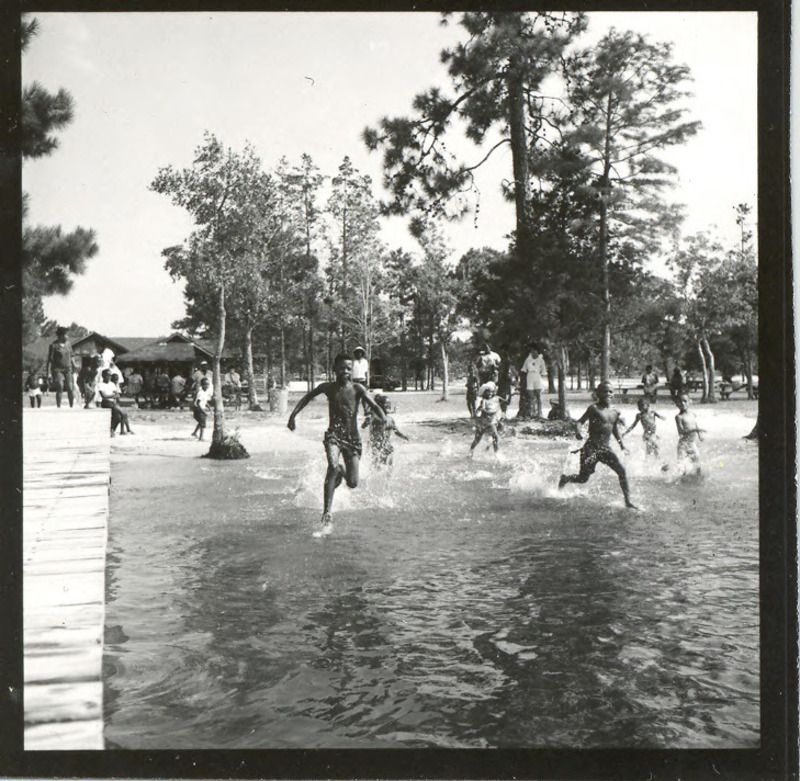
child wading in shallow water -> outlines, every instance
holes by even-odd
[[[612,432],[621,449],[625,449],[619,429],[620,421],[620,413],[611,406],[613,391],[609,383],[603,382],[597,388],[598,403],[590,405],[580,419],[576,422],[575,429],[578,439],[582,438],[579,426],[588,420],[589,424],[589,438],[580,452],[580,470],[578,474],[560,476],[559,488],[570,482],[585,483],[594,472],[598,461],[607,465],[617,474],[624,498],[626,507],[636,509],[630,500],[630,492],[625,469],[618,457],[610,448],[610,439]]]
[[[685,465],[687,461],[691,463],[691,470],[697,475],[701,475],[700,456],[697,441],[703,441],[702,433],[706,431],[699,428],[694,414],[689,412],[689,398],[686,394],[682,394],[676,399],[679,411],[675,419],[679,437],[677,448],[678,461]]]
[[[641,398],[638,402],[638,407],[639,411],[633,423],[621,436],[624,437],[635,428],[637,424],[641,423],[643,431],[643,439],[646,449],[646,455],[659,456],[658,438],[656,432],[656,418],[663,420],[666,418],[654,410],[650,410],[650,401],[646,398]]]
[[[375,401],[385,413],[385,421],[367,416],[361,428],[370,427],[370,444],[372,459],[375,464],[380,465],[392,466],[394,448],[390,440],[392,431],[408,442],[408,437],[399,430],[393,417],[390,413],[394,411],[393,405],[385,394],[379,394],[375,396]]]
[[[492,438],[492,443],[495,453],[499,448],[499,438],[497,426],[501,411],[500,404],[500,398],[497,394],[497,386],[498,372],[494,370],[490,380],[483,384],[478,391],[479,398],[477,408],[475,437],[470,447],[470,457],[485,433],[489,432]]]
[[[371,409],[382,423],[386,420],[383,410],[370,398],[364,386],[352,381],[353,359],[348,355],[339,353],[334,360],[333,368],[336,378],[335,382],[322,383],[301,398],[290,415],[287,425],[292,432],[296,429],[295,419],[299,412],[314,398],[322,394],[327,396],[329,408],[329,427],[323,439],[328,465],[324,486],[324,502],[321,534],[329,533],[332,528],[331,506],[335,490],[344,479],[349,488],[354,488],[358,485],[359,464],[362,448],[357,422],[357,410],[360,402]],[[344,467],[340,462],[340,455],[344,461]]]

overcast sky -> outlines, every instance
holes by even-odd
[[[165,197],[147,189],[161,165],[188,166],[205,130],[213,132],[225,145],[240,148],[250,140],[268,169],[284,154],[294,164],[307,152],[324,174],[333,174],[346,154],[360,171],[381,182],[380,154],[366,152],[360,132],[384,115],[407,114],[413,95],[436,83],[447,83],[437,53],[460,37],[458,25],[439,26],[439,14],[425,13],[131,13],[37,14],[41,30],[22,59],[23,84],[36,80],[52,91],[65,86],[76,100],[75,120],[59,136],[60,148],[48,158],[24,163],[23,188],[30,196],[30,222],[96,229],[100,250],[68,296],[46,299],[45,313],[63,323],[75,322],[111,336],[156,336],[171,332],[170,323],[183,315],[182,283],[173,283],[164,269],[161,249],[181,242],[192,228],[188,217]],[[668,197],[687,206],[687,233],[715,226],[727,241],[736,237],[733,207],[741,201],[756,205],[757,181],[756,63],[756,13],[590,13],[590,28],[580,44],[595,42],[610,26],[644,32],[654,41],[674,42],[674,61],[688,65],[693,75],[691,115],[704,123],[701,132],[684,146],[669,151],[669,160],[679,167],[680,181]],[[482,201],[478,220],[468,219],[448,231],[456,257],[474,245],[503,248],[514,225],[513,209],[500,197],[500,181],[510,175],[510,160],[500,155],[479,180]],[[401,219],[387,223],[383,239],[391,246],[415,247]],[[480,160],[481,153],[464,145],[471,161]]]

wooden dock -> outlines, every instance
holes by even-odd
[[[24,750],[72,750],[103,749],[102,669],[106,551],[110,474],[109,414],[108,410],[57,408],[25,409],[23,420],[23,627],[24,649]]]

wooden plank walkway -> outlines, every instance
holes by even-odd
[[[23,601],[25,750],[72,750],[103,749],[102,670],[106,549],[110,474],[109,414],[108,410],[57,408],[25,409],[23,420]]]

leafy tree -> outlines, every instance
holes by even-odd
[[[434,343],[438,345],[442,369],[442,400],[447,401],[449,397],[449,349],[453,334],[458,325],[459,295],[462,281],[446,263],[451,252],[438,225],[430,220],[412,221],[412,233],[418,241],[423,250],[423,258],[417,273],[417,297],[420,315],[429,323],[429,346],[432,353]],[[433,363],[431,359],[431,373],[433,370]]]
[[[660,193],[675,169],[655,154],[661,149],[682,143],[698,131],[700,122],[683,120],[687,110],[680,103],[687,94],[683,88],[690,76],[688,67],[671,64],[672,44],[650,43],[643,35],[611,29],[595,46],[580,51],[566,59],[566,71],[570,129],[565,128],[564,143],[579,148],[583,157],[576,163],[590,170],[594,176],[598,221],[597,253],[601,277],[603,338],[601,368],[602,379],[607,381],[610,367],[611,303],[609,272],[610,241],[616,235],[624,235],[630,248],[635,236],[654,237],[660,229],[674,228],[674,216],[663,208]]]
[[[471,12],[462,14],[459,22],[466,34],[466,40],[440,55],[451,79],[452,95],[433,87],[414,98],[412,117],[382,118],[376,128],[366,128],[362,137],[370,150],[383,149],[384,183],[393,198],[384,207],[389,214],[417,213],[462,216],[470,207],[469,193],[476,197],[474,174],[498,149],[507,146],[511,148],[512,178],[506,193],[514,199],[516,211],[516,249],[525,260],[530,250],[529,205],[531,198],[531,150],[547,142],[550,131],[547,106],[551,101],[539,91],[546,76],[557,69],[566,45],[586,26],[583,14],[503,12]],[[458,162],[446,146],[447,133],[454,127],[465,126],[464,135],[484,152],[483,157],[474,163]]]
[[[65,295],[71,290],[75,276],[84,273],[89,259],[97,254],[98,248],[94,231],[80,227],[69,233],[64,232],[60,226],[32,226],[27,223],[28,201],[25,195],[23,201],[22,266],[22,320],[23,344],[37,338],[44,323],[43,298],[52,295]],[[40,84],[35,82],[23,88],[21,104],[21,150],[23,159],[35,159],[50,155],[58,146],[57,132],[62,130],[72,121],[74,114],[74,102],[70,94],[62,87],[55,95],[49,92]],[[24,18],[21,27],[21,47],[23,54],[38,31],[38,20]]]
[[[279,165],[278,172],[284,194],[294,214],[295,228],[299,231],[304,254],[304,263],[308,272],[303,279],[300,294],[303,318],[307,326],[308,337],[306,342],[306,329],[303,327],[303,340],[309,388],[314,387],[316,365],[315,334],[320,325],[321,311],[320,303],[323,293],[323,285],[318,273],[318,260],[314,249],[323,229],[322,214],[317,201],[320,190],[325,180],[309,154],[302,154],[300,165],[288,169],[288,160],[282,159]]]
[[[264,175],[260,160],[251,146],[247,145],[241,154],[224,147],[213,134],[205,132],[203,144],[196,149],[192,165],[179,171],[171,166],[161,168],[150,186],[152,190],[168,196],[174,204],[183,208],[193,217],[196,228],[182,245],[164,250],[167,269],[173,278],[182,278],[197,286],[207,285],[215,292],[217,337],[214,359],[214,393],[215,401],[213,435],[209,458],[240,458],[249,455],[236,438],[226,434],[221,386],[221,356],[225,345],[226,323],[226,295],[234,293],[251,280],[247,260],[253,253],[254,224],[261,225],[264,188]],[[266,227],[267,238],[259,237],[260,242],[267,244],[279,231],[279,224]]]
[[[328,271],[328,280],[331,324],[329,334],[337,330],[342,349],[349,340],[361,342],[366,352],[367,360],[371,360],[377,327],[386,322],[386,314],[377,297],[381,289],[381,259],[383,248],[379,240],[379,209],[372,192],[371,177],[360,174],[346,156],[332,180],[332,190],[327,206],[334,227],[330,241],[331,256]]]

